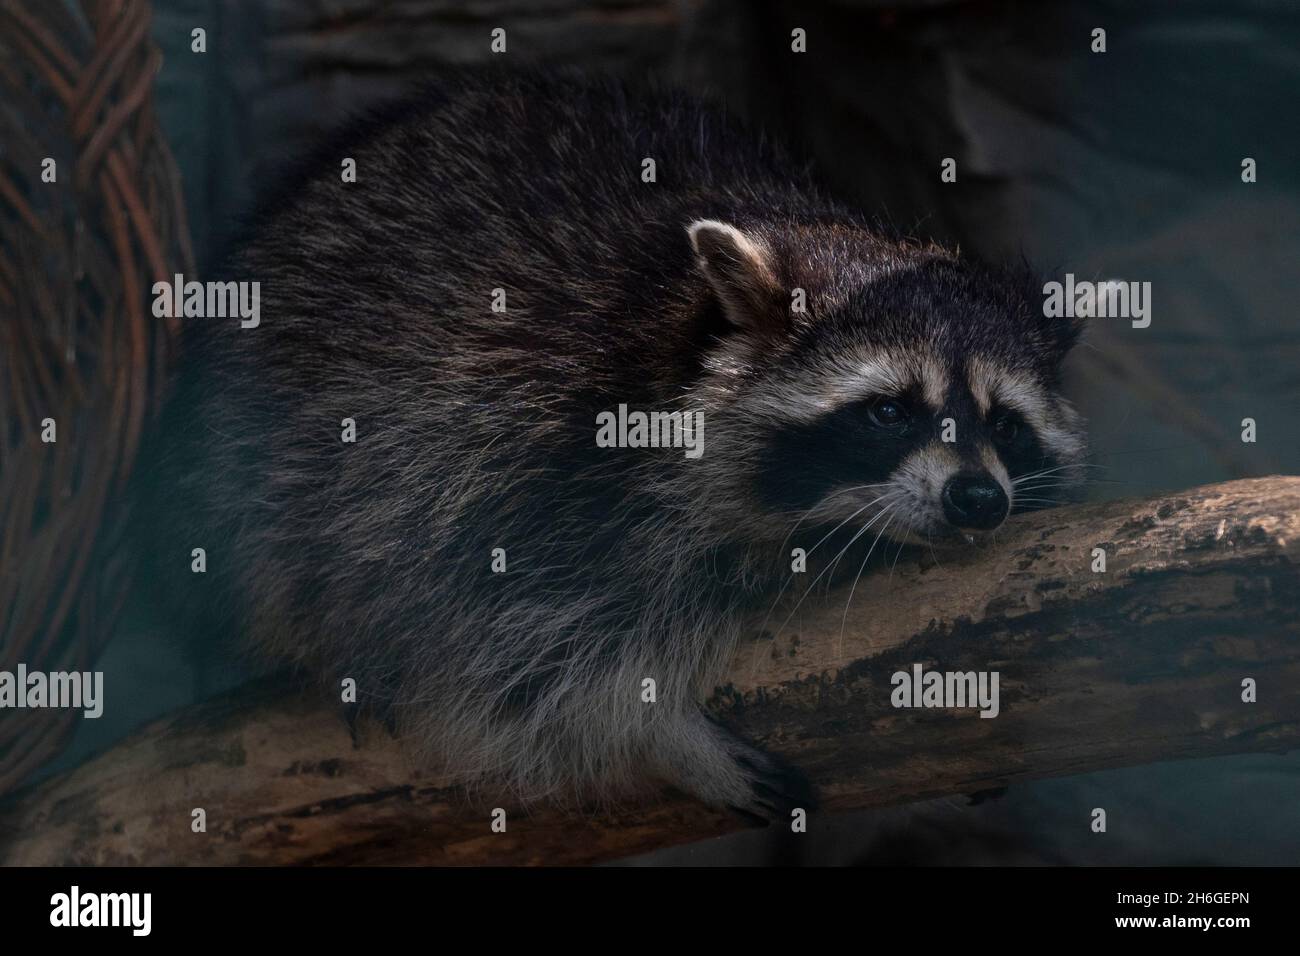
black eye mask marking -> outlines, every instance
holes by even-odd
[[[996,406],[991,409],[986,418],[986,424],[992,443],[999,452],[1014,457],[1021,457],[1039,444],[1035,431],[1019,412],[1002,406]]]
[[[1018,478],[1056,467],[1058,463],[1047,451],[1032,426],[1018,413],[1010,409],[995,407],[987,416],[987,428],[993,444],[1013,484],[1013,512],[1035,510],[1045,507],[1057,498],[1051,486],[1061,479],[1046,474],[1042,480],[1043,488],[1036,488],[1037,479],[1028,478],[1019,489],[1015,484]],[[1014,427],[1008,429],[1005,424],[1000,430],[999,422],[1006,422]]]
[[[933,425],[917,391],[909,390],[897,396],[877,395],[852,401],[807,424],[793,424],[773,431],[758,460],[758,492],[765,506],[782,510],[803,510],[811,507],[836,488],[886,482],[909,454],[932,437]],[[896,419],[882,408],[892,401],[902,414]]]

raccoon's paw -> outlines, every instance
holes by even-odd
[[[814,789],[802,773],[782,760],[746,742],[732,732],[700,714],[684,734],[670,773],[672,780],[678,787],[708,803],[728,809],[752,825],[764,826],[771,822],[788,822],[795,809],[812,810],[816,804]]]
[[[812,785],[802,773],[778,758],[754,748],[749,748],[753,756],[737,757],[738,764],[748,775],[748,790],[750,798],[746,803],[727,803],[727,808],[746,821],[756,826],[764,826],[771,822],[789,822],[795,809],[808,811],[816,808],[816,796]]]

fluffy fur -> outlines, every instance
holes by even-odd
[[[816,189],[804,171],[709,107],[677,96],[568,77],[466,73],[447,78],[401,106],[348,130],[265,209],[227,276],[262,282],[262,325],[206,320],[198,356],[198,467],[190,471],[211,522],[209,564],[231,570],[252,643],[269,658],[294,662],[330,680],[355,677],[363,700],[391,708],[403,737],[464,780],[534,798],[591,800],[623,796],[658,777],[708,801],[766,816],[808,800],[783,768],[700,713],[750,614],[787,581],[792,527],[816,540],[849,515],[853,532],[894,504],[892,538],[921,541],[950,537],[939,502],[943,485],[958,469],[982,469],[1007,486],[1036,470],[1073,480],[1082,451],[1077,418],[1057,394],[1058,366],[1076,331],[1045,319],[1021,275],[978,269],[937,248],[889,238]],[[678,449],[598,449],[595,416],[622,403],[639,410],[703,410],[705,454],[691,461]],[[995,448],[990,417],[1007,407],[1024,423],[1020,447]],[[886,395],[909,402],[908,428],[881,428],[873,419]],[[942,416],[957,418],[959,442],[936,445]],[[341,157],[356,158],[358,182],[340,182]],[[641,181],[642,158],[656,159],[658,182]],[[340,441],[342,419],[356,420],[356,444]],[[490,311],[492,289],[505,289],[507,312]],[[656,680],[658,702],[642,702],[642,679]],[[506,550],[507,572],[492,573],[492,549]],[[805,290],[807,312],[790,311],[793,289]]]

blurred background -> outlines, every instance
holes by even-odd
[[[152,108],[175,161],[196,269],[204,278],[260,189],[337,122],[398,94],[431,65],[489,60],[490,31],[506,29],[508,62],[562,65],[658,80],[717,95],[746,118],[812,154],[825,177],[863,207],[907,230],[991,260],[1024,257],[1047,277],[1151,282],[1151,325],[1137,330],[1124,320],[1095,320],[1069,370],[1069,391],[1091,422],[1100,499],[1300,469],[1300,6],[1292,0],[1062,3],[826,0],[793,3],[702,0],[154,0],[147,31],[160,53]],[[1171,763],[1019,785],[992,799],[942,801],[824,820],[805,837],[749,832],[659,853],[627,863],[1295,864],[1300,844],[1300,758],[1260,755]],[[69,746],[38,773],[69,767],[153,717],[230,686],[241,678],[216,655],[196,655],[134,591],[124,591],[122,612],[96,663],[111,687],[133,689],[98,721],[79,721]],[[1087,813],[1106,805],[1113,824],[1104,841],[1088,832]],[[1241,442],[1241,420],[1257,421],[1258,441]],[[945,157],[957,160],[957,182],[940,181]],[[807,53],[791,52],[794,28],[806,30]],[[206,30],[206,53],[190,51],[195,28]],[[1257,182],[1242,182],[1244,159],[1255,160]],[[1094,52],[1096,29],[1105,30],[1105,52]],[[0,18],[0,55],[12,23]]]

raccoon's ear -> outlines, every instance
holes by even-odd
[[[1074,317],[1069,323],[1064,339],[1067,351],[1075,346],[1082,338],[1091,320],[1087,317]]]
[[[1041,323],[1049,338],[1049,346],[1055,353],[1056,360],[1059,364],[1081,339],[1089,323],[1087,317],[1066,315],[1064,308],[1055,308],[1048,312],[1047,303],[1053,300],[1048,294],[1053,282],[1044,283],[1043,277],[1025,261],[1017,271],[1027,306],[1034,321]]]
[[[1055,340],[1054,344],[1057,363],[1063,362],[1067,355],[1071,352],[1081,339],[1089,321],[1086,317],[1060,317],[1052,320],[1052,330]]]
[[[688,226],[688,233],[699,267],[709,282],[729,321],[739,330],[760,334],[776,334],[788,326],[787,315],[781,304],[783,296],[773,268],[770,251],[762,241],[743,232],[732,225],[715,220],[701,219]]]

